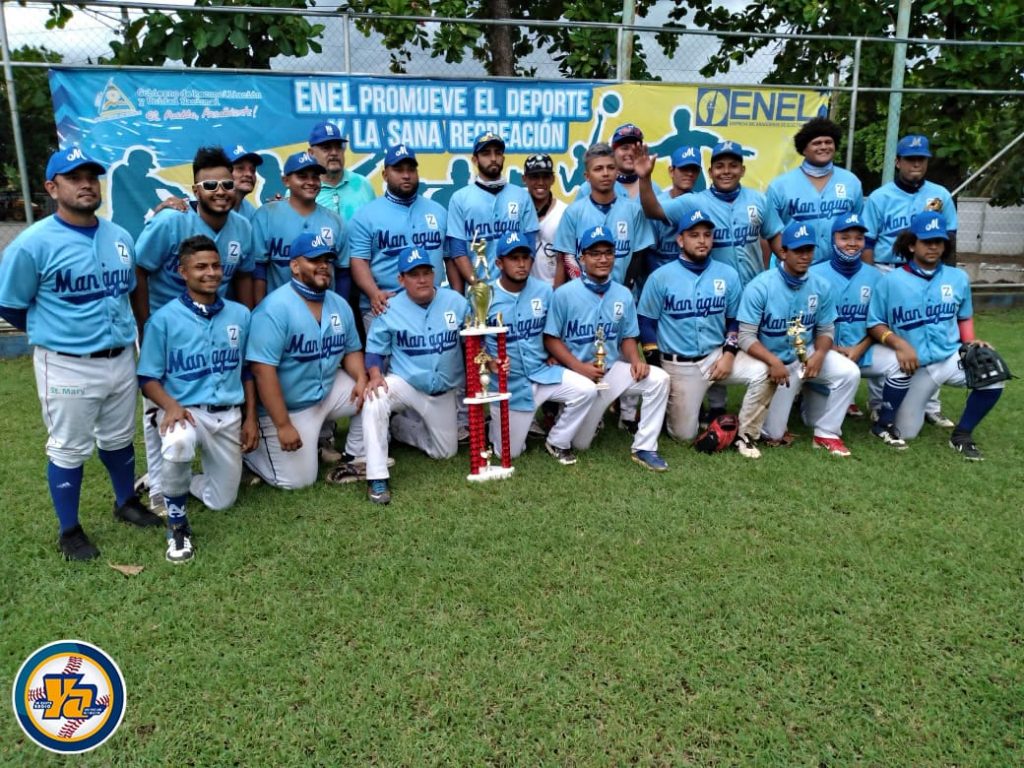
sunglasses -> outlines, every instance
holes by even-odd
[[[232,191],[235,187],[235,182],[231,179],[227,179],[225,180],[205,180],[201,182],[197,182],[196,186],[201,188],[205,191],[210,192],[216,191],[220,186],[226,191]]]

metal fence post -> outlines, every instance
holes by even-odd
[[[628,25],[632,26],[635,22],[635,0],[623,0],[622,20],[618,32],[617,67],[618,80],[627,81],[631,79],[633,51],[633,31],[623,28]]]
[[[347,75],[352,73],[351,60],[350,31],[351,17],[347,11],[342,18],[343,55],[344,63],[344,71]]]
[[[22,196],[27,224],[32,224],[34,220],[33,215],[31,193],[29,184],[28,173],[21,131],[14,79],[5,18],[5,3],[0,0],[0,47],[2,51],[4,75],[7,91],[11,122]]]
[[[853,167],[853,153],[856,122],[860,65],[862,49],[862,38],[857,38],[855,42],[853,67],[851,81],[851,88],[848,127],[848,135],[845,167],[849,169]]]
[[[900,125],[907,45],[906,42],[895,42],[893,53],[893,66],[891,80],[885,149],[882,173],[882,183],[885,184],[893,180],[895,173],[894,165]],[[912,0],[900,0],[896,28],[896,38],[906,39],[909,33],[909,23]]]

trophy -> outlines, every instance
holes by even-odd
[[[804,335],[809,329],[802,322],[803,313],[801,311],[794,319],[789,322],[787,330],[787,335],[790,339],[800,364],[800,369],[798,376],[802,378],[808,355]]]
[[[596,389],[601,390],[608,389],[608,384],[602,379],[606,368],[606,361],[607,353],[605,343],[606,338],[603,325],[598,322],[595,333],[595,344],[594,365],[601,371],[602,377],[596,384]]]
[[[460,334],[465,339],[466,387],[464,402],[467,406],[470,437],[470,473],[466,479],[472,482],[481,482],[510,477],[513,473],[510,442],[508,375],[504,364],[507,360],[506,337],[508,330],[504,325],[500,313],[496,318],[496,326],[487,324],[491,295],[486,254],[486,243],[475,234],[469,248],[475,253],[474,268],[476,280],[468,291],[472,312]],[[501,466],[491,465],[492,452],[488,447],[485,429],[485,407],[499,402],[499,412],[501,451]],[[483,339],[487,336],[496,336],[496,357],[492,357],[484,348]],[[489,391],[492,375],[489,367],[492,362],[497,364],[498,387],[496,392]]]

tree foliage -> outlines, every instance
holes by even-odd
[[[15,91],[17,98],[19,120],[28,166],[30,188],[35,191],[42,191],[45,172],[45,160],[57,147],[55,122],[45,68],[19,67],[14,70]],[[17,169],[17,163],[5,81],[0,81],[0,165],[13,169]],[[44,47],[24,46],[12,51],[12,59],[16,61],[56,64],[61,62],[61,55]],[[14,180],[9,172],[4,171],[3,186],[10,186]]]

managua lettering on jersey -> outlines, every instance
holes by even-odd
[[[452,330],[428,334],[417,334],[402,330],[396,330],[395,345],[411,356],[443,353],[454,348],[458,345],[458,330]]]
[[[296,361],[305,362],[327,358],[339,352],[344,352],[345,346],[345,334],[334,334],[320,338],[306,339],[303,333],[298,333],[291,336],[283,354],[293,357]]]
[[[402,250],[410,245],[405,233],[391,234],[389,230],[381,230],[376,233],[376,248],[390,256],[396,255]],[[412,234],[412,246],[426,250],[435,250],[441,247],[443,240],[443,236],[439,229],[430,231],[416,232]]]
[[[214,348],[209,356],[203,352],[197,352],[186,354],[185,350],[179,349],[169,350],[165,375],[185,381],[195,381],[214,373],[223,373],[238,368],[241,362],[241,351],[237,348],[220,350]]]
[[[760,324],[760,333],[766,336],[785,336],[794,317],[779,317],[775,316],[769,312],[766,312]],[[804,311],[801,315],[801,322],[809,330],[803,334],[805,339],[810,338],[816,325],[816,312],[810,312]]]
[[[120,296],[130,291],[133,272],[130,268],[103,271],[99,277],[94,273],[74,276],[70,269],[58,270],[55,274],[54,291],[64,301],[75,304],[81,304],[103,298]]]
[[[598,324],[582,322],[578,320],[569,320],[566,324],[564,336],[564,340],[579,340],[583,341],[595,339]],[[610,322],[600,323],[604,330],[606,343],[612,343],[618,338],[618,324]]]
[[[684,319],[694,317],[706,318],[710,316],[724,313],[727,307],[727,299],[725,295],[718,296],[700,297],[695,301],[691,298],[678,298],[668,293],[663,299],[663,307],[668,317],[675,319]]]
[[[713,235],[715,249],[756,241],[760,236],[761,223],[758,218],[758,221],[732,228],[715,228]]]
[[[891,311],[894,325],[902,329],[908,329],[930,324],[946,322],[956,317],[959,309],[959,304],[952,302],[943,302],[922,308],[918,307],[907,308],[899,306],[894,306]]]
[[[862,296],[862,301],[839,304],[836,308],[837,312],[837,323],[866,323],[870,298],[870,288],[867,288],[867,294]]]
[[[517,219],[513,221],[502,220],[498,221],[487,221],[477,222],[473,219],[468,219],[464,224],[465,241],[471,242],[475,238],[487,241],[495,240],[510,232],[520,232],[520,221]]]
[[[533,338],[542,335],[546,320],[546,314],[539,317],[525,318],[516,320],[514,324],[509,323],[506,319],[505,324],[509,329],[506,338],[507,343],[512,343]]]
[[[846,198],[839,199],[811,201],[795,199],[788,200],[784,214],[784,218],[800,221],[814,221],[820,219],[830,219],[835,218],[839,215],[853,209],[853,200]]]

